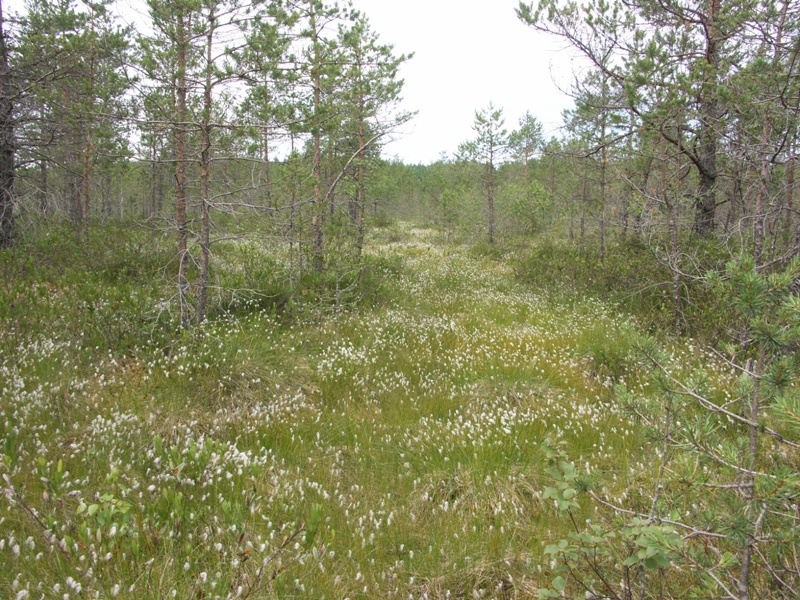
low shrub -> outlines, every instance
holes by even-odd
[[[576,295],[594,297],[614,302],[622,309],[631,313],[649,328],[670,331],[675,330],[672,272],[666,264],[658,259],[656,252],[639,239],[632,239],[609,246],[603,261],[596,249],[589,246],[581,248],[568,242],[544,239],[522,254],[515,267],[518,279],[542,292],[564,297]],[[720,336],[719,326],[724,321],[720,312],[724,307],[719,306],[699,277],[682,277],[680,284],[681,296],[681,311],[679,318],[683,332],[703,338]],[[701,274],[724,265],[724,256],[715,248],[693,240],[685,242],[685,248],[693,255],[692,268]]]

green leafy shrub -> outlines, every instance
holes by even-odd
[[[164,245],[153,239],[150,232],[127,228],[118,224],[92,230],[87,240],[81,240],[70,227],[54,226],[47,230],[35,230],[20,240],[14,250],[0,253],[0,270],[4,272],[7,285],[0,289],[0,320],[4,327],[12,327],[26,335],[46,334],[76,341],[83,346],[102,351],[114,349],[127,350],[160,336],[170,328],[168,313],[156,309],[163,296],[163,266],[169,263],[170,254]]]
[[[583,333],[578,340],[578,352],[588,363],[592,375],[602,380],[607,379],[617,381],[627,373],[631,365],[630,354],[631,347],[629,339],[624,332],[605,323],[599,323],[592,328]]]
[[[688,597],[762,598],[795,597],[799,576],[791,566],[798,536],[795,524],[796,490],[799,484],[796,434],[800,407],[797,391],[800,366],[795,350],[800,339],[800,304],[791,289],[800,274],[800,260],[794,260],[783,270],[769,274],[758,271],[751,256],[729,262],[724,273],[712,272],[704,278],[709,290],[730,310],[728,343],[722,344],[723,364],[708,358],[703,363],[690,366],[648,336],[633,336],[630,342],[650,369],[652,386],[634,391],[621,384],[614,389],[619,402],[635,418],[648,441],[642,451],[649,453],[655,476],[650,495],[643,489],[625,498],[613,498],[579,472],[562,449],[547,441],[544,447],[553,486],[545,489],[544,498],[554,500],[558,513],[574,526],[575,532],[544,549],[554,563],[552,586],[540,590],[540,597],[577,597],[584,589],[592,597],[626,597],[634,581],[641,597],[683,598]],[[578,491],[585,491],[601,517],[583,525],[576,517]]]
[[[570,243],[545,238],[532,247],[516,264],[515,268],[518,279],[540,291],[557,295],[563,299],[576,294],[609,300],[635,315],[643,323],[653,329],[674,330],[675,322],[671,270],[657,258],[657,253],[636,238],[608,246],[605,259],[601,260],[596,249],[588,246],[583,248]],[[725,309],[703,283],[703,275],[709,270],[722,269],[724,258],[717,247],[693,241],[687,247],[687,251],[695,255],[693,262],[702,272],[691,278],[682,278],[680,283],[681,303],[680,319],[686,331],[695,336],[712,338],[720,336],[719,324],[724,322]]]

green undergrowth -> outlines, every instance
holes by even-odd
[[[391,222],[371,234],[359,274],[335,263],[322,275],[309,272],[287,283],[285,250],[251,242],[221,243],[215,255],[216,288],[211,319],[202,326],[176,335],[169,291],[170,240],[152,242],[149,232],[118,231],[116,248],[89,253],[66,233],[3,253],[4,278],[0,415],[4,499],[0,501],[0,594],[4,597],[85,598],[474,598],[532,598],[552,577],[544,549],[571,529],[543,493],[552,482],[542,444],[547,437],[565,442],[571,457],[613,499],[645,497],[654,471],[636,423],[615,401],[613,385],[624,383],[632,393],[647,394],[651,386],[625,332],[632,318],[604,301],[585,296],[564,303],[538,286],[521,283],[507,263],[517,250],[443,245],[439,231]],[[688,343],[674,342],[665,349],[686,370],[709,358]],[[47,254],[47,244],[67,244],[77,259]],[[723,395],[728,376],[720,371],[707,384]],[[582,500],[576,519],[593,517],[594,509]]]
[[[536,241],[516,254],[515,272],[519,280],[532,287],[555,295],[562,301],[576,295],[603,299],[636,316],[644,326],[654,331],[675,331],[675,316],[673,296],[673,275],[661,250],[650,248],[636,237],[610,244],[602,261],[596,247],[545,238]],[[680,285],[681,302],[679,318],[682,332],[705,339],[718,340],[725,332],[719,326],[725,322],[726,308],[718,304],[715,296],[702,281],[707,272],[724,268],[726,256],[720,249],[694,240],[684,240],[684,264],[680,266],[687,275],[681,278]]]

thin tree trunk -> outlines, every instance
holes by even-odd
[[[205,83],[203,101],[203,119],[201,135],[200,174],[200,203],[201,213],[200,250],[197,306],[195,319],[198,326],[206,319],[208,306],[209,261],[210,257],[210,213],[211,143],[212,80],[212,54],[215,29],[215,21],[214,0],[210,0],[209,4],[208,27],[206,49],[206,56]]]
[[[600,187],[600,202],[601,204],[599,228],[599,258],[602,263],[605,258],[605,235],[606,213],[606,176],[607,150],[604,144],[601,153],[601,164]]]
[[[765,218],[764,204],[769,193],[768,187],[769,169],[769,163],[767,154],[768,150],[768,138],[771,132],[770,121],[769,117],[765,117],[762,129],[761,142],[759,146],[760,163],[758,189],[756,196],[756,200],[754,212],[753,233],[753,254],[756,267],[761,264],[764,245],[765,231]]]
[[[772,125],[769,105],[767,104],[759,147],[760,163],[759,180],[754,219],[754,260],[757,268],[761,263],[765,236],[765,222],[766,218],[764,205],[769,195],[769,183],[770,173],[769,146],[772,133]],[[789,6],[789,0],[784,0],[783,9],[777,27],[772,63],[773,69],[778,69],[780,62],[780,49],[782,42],[785,21]]]
[[[269,148],[270,138],[269,126],[265,125],[262,132],[263,148],[263,172],[265,192],[265,199],[267,200],[267,204],[271,206],[271,199],[272,195],[271,190],[271,164]]]
[[[157,166],[156,178],[157,178],[155,205],[155,216],[158,217],[162,214],[163,206],[163,202],[166,193],[165,190],[167,179],[163,166],[159,163]]]
[[[717,170],[719,103],[717,98],[718,76],[720,61],[720,43],[718,27],[718,14],[720,10],[721,0],[708,0],[708,11],[704,25],[706,38],[705,67],[705,79],[700,100],[699,115],[700,129],[697,159],[699,174],[698,196],[695,205],[695,214],[694,231],[705,238],[713,233],[715,221],[717,181],[718,175]]]
[[[111,205],[110,192],[111,192],[112,174],[107,170],[102,176],[101,193],[101,199],[102,213],[104,218],[111,217],[113,213]]]
[[[494,199],[494,175],[493,152],[490,148],[488,167],[488,202],[489,220],[488,233],[489,243],[493,244],[495,240],[494,237],[495,230]]]
[[[186,177],[185,170],[186,166],[187,106],[187,39],[188,27],[183,9],[179,8],[177,16],[177,46],[176,115],[177,122],[175,132],[176,162],[175,180],[176,184],[176,222],[178,237],[178,290],[180,309],[180,323],[185,330],[190,327],[190,318],[188,294],[189,286],[187,273],[188,263],[188,245],[187,204],[185,191]]]
[[[75,225],[79,233],[81,224],[81,211],[80,182],[76,179],[80,161],[79,153],[76,147],[76,138],[80,138],[80,131],[76,131],[77,127],[76,123],[65,123],[65,147],[64,163],[66,167],[64,181],[64,197],[68,207],[70,222]],[[73,112],[72,95],[70,88],[66,86],[63,95],[64,108],[67,114]]]
[[[77,227],[80,233],[80,227],[81,209],[79,183],[75,173],[72,169],[75,164],[75,156],[70,152],[70,165],[69,170],[66,175],[66,187],[65,194],[68,200],[70,213],[70,222]]]
[[[737,205],[740,204],[743,196],[742,191],[742,173],[745,167],[741,160],[734,170],[733,176],[733,184],[729,201],[730,203],[726,217],[725,228],[726,233],[730,232],[734,226],[737,215]],[[737,126],[737,135],[735,145],[741,152],[741,125]]]
[[[624,242],[627,238],[630,214],[630,203],[633,196],[633,167],[632,163],[633,149],[634,121],[634,117],[631,112],[626,147],[625,188],[622,197],[621,226],[620,239]]]
[[[270,172],[271,166],[269,145],[270,143],[270,127],[267,121],[262,129],[263,155],[263,173],[265,189],[265,197],[267,204],[271,206],[271,199],[272,195],[271,188],[271,174]],[[265,102],[270,103],[269,90],[269,77],[266,70],[263,75],[263,84],[265,92]]]
[[[661,150],[662,172],[662,199],[668,211],[668,226],[670,238],[669,262],[672,274],[673,314],[676,333],[680,333],[682,328],[682,304],[680,290],[681,285],[680,264],[680,254],[677,217],[677,207],[670,195],[668,184],[668,161],[664,137],[660,139]],[[682,156],[679,151],[678,157]]]
[[[158,177],[157,152],[156,151],[157,137],[154,130],[151,139],[150,150],[150,165],[149,198],[149,203],[148,212],[151,219],[158,217],[157,205],[158,183],[157,177]]]
[[[289,240],[289,262],[290,269],[289,273],[291,290],[294,291],[297,279],[297,275],[295,265],[295,231],[297,216],[297,208],[296,204],[297,200],[297,176],[296,164],[290,162],[291,174],[291,180],[290,184],[291,194],[291,198],[289,228],[288,234]],[[291,134],[290,147],[290,156],[294,162],[295,139],[294,134]]]
[[[364,223],[365,199],[366,198],[365,189],[365,169],[363,165],[359,165],[357,173],[356,213],[356,246],[357,256],[360,257],[363,250],[365,232]]]
[[[790,239],[792,229],[794,204],[795,171],[796,159],[794,152],[794,143],[792,141],[789,152],[789,156],[786,167],[785,182],[785,196],[784,219],[784,235],[786,240]]]
[[[606,108],[607,98],[607,80],[605,76],[602,81],[601,96],[601,158],[600,181],[600,209],[599,232],[599,256],[601,263],[605,260],[605,236],[606,214],[606,175],[608,156],[608,151],[606,141],[607,119],[607,112]]]
[[[321,110],[322,106],[321,89],[321,60],[315,10],[314,0],[309,0],[310,14],[310,23],[313,39],[313,62],[311,76],[313,88],[313,97],[314,119],[312,135],[313,141],[313,159],[312,172],[314,197],[312,203],[312,230],[314,250],[314,256],[313,267],[315,271],[322,272],[324,265],[323,242],[323,233],[321,217],[324,212],[322,189],[321,154]]]
[[[755,491],[755,477],[751,474],[757,471],[757,461],[759,446],[758,442],[760,410],[760,384],[764,369],[765,351],[761,349],[758,355],[752,376],[753,382],[753,388],[751,398],[748,431],[748,453],[746,467],[748,472],[745,476],[745,487],[744,492],[749,499],[748,506],[748,516],[755,521],[759,520],[755,515],[756,510]],[[749,590],[753,553],[755,542],[753,536],[748,535],[747,539],[742,549],[740,559],[741,569],[737,587],[738,600],[749,600],[750,596]]]
[[[83,165],[82,187],[81,196],[81,229],[84,239],[88,237],[90,200],[90,160],[92,149],[92,142],[91,127],[89,127],[89,133],[87,133],[87,142],[84,150]]]
[[[365,146],[365,123],[363,98],[359,98],[358,106],[359,108],[359,125],[358,136],[359,152],[357,169],[356,212],[356,249],[357,257],[360,257],[362,253],[364,240],[364,221],[365,199],[365,168],[364,164]]]
[[[531,221],[531,233],[534,233],[538,229],[537,224],[537,217],[535,205],[534,206],[530,186],[530,163],[531,153],[527,144],[525,145],[524,164],[524,177],[526,200],[528,206],[533,206],[532,210],[533,214]],[[527,224],[523,232],[523,234],[527,228]]]
[[[574,210],[575,198],[573,197],[569,205],[569,220],[568,237],[570,242],[574,244]]]
[[[90,192],[91,180],[90,182],[91,160],[93,148],[93,121],[94,99],[95,65],[94,12],[93,10],[91,22],[91,41],[89,63],[89,76],[87,97],[88,105],[86,116],[86,144],[84,149],[82,182],[81,217],[82,234],[85,240],[88,236],[89,226]]]
[[[587,168],[584,168],[584,174],[581,200],[580,223],[580,229],[579,240],[581,248],[585,248],[585,229],[586,211],[589,201],[588,178]]]
[[[43,157],[39,161],[40,179],[39,200],[41,213],[46,216],[49,212],[48,193],[48,169],[47,162]]]
[[[15,144],[13,124],[13,93],[10,78],[10,70],[2,6],[2,0],[0,0],[0,249],[13,247],[14,237],[14,186],[16,173],[15,168]]]

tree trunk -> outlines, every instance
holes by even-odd
[[[493,154],[490,149],[488,168],[488,208],[489,214],[488,235],[489,243],[493,244],[495,240],[494,237],[495,230],[494,207],[494,175]]]
[[[156,148],[157,136],[153,130],[150,148],[150,171],[149,200],[148,215],[152,220],[158,216],[158,202],[157,198],[158,190],[158,168]]]
[[[312,172],[313,186],[312,217],[311,221],[314,251],[313,269],[322,273],[324,266],[322,217],[324,213],[322,186],[321,151],[322,104],[321,75],[321,55],[314,0],[309,0],[309,14],[313,48],[313,62],[311,72],[311,77],[313,88],[313,116],[312,133],[313,155]]]
[[[90,182],[91,159],[93,148],[93,114],[95,74],[95,51],[94,28],[94,14],[93,12],[91,24],[91,41],[89,63],[89,76],[87,96],[88,104],[86,115],[86,144],[84,148],[82,182],[81,213],[81,227],[82,235],[85,240],[88,237],[89,225],[90,193],[91,181]]]
[[[292,132],[290,140],[290,155],[291,159],[290,166],[290,177],[291,203],[290,207],[288,236],[289,242],[289,267],[290,288],[293,292],[295,288],[298,275],[296,267],[295,254],[295,232],[297,217],[297,171],[296,166],[293,161],[295,160],[295,138]]]
[[[770,140],[773,132],[771,112],[768,103],[765,112],[760,142],[758,146],[760,159],[759,182],[754,219],[754,257],[756,268],[761,264],[765,235],[765,222],[766,218],[764,204],[768,199],[771,173],[770,146]],[[778,70],[780,66],[781,56],[780,50],[782,42],[784,27],[790,1],[784,0],[783,9],[777,25],[772,61],[772,68]],[[776,234],[773,238],[773,249],[777,236]],[[789,141],[789,151],[791,152],[792,141]]]
[[[668,183],[668,161],[665,142],[663,136],[660,141],[661,149],[662,173],[661,189],[662,200],[667,208],[668,216],[668,226],[670,237],[669,262],[672,273],[673,312],[675,331],[679,334],[682,328],[682,304],[680,290],[681,285],[680,262],[680,253],[677,220],[677,207],[670,195]]]
[[[794,154],[794,142],[790,144],[789,157],[787,161],[785,177],[785,195],[784,218],[784,236],[788,241],[791,235],[793,218],[793,204],[795,181],[795,172],[796,158]]]
[[[570,243],[574,243],[574,209],[575,199],[574,196],[572,200],[569,204],[569,219],[568,238]]]
[[[162,165],[158,164],[156,173],[157,181],[156,185],[155,208],[155,217],[158,217],[162,214],[163,204],[166,192],[165,190],[167,182],[167,178]]]
[[[754,249],[753,253],[755,264],[758,267],[761,263],[764,245],[765,231],[765,217],[764,204],[769,193],[769,170],[768,149],[769,137],[771,130],[769,117],[765,117],[762,129],[761,142],[759,145],[759,153],[760,161],[758,189],[757,193],[754,213],[753,232]]]
[[[270,138],[269,126],[265,125],[262,132],[263,148],[263,174],[265,191],[264,194],[268,206],[272,206],[271,200],[272,196],[271,191],[271,169],[269,148]]]
[[[742,178],[741,174],[744,169],[744,165],[740,163],[734,171],[733,176],[733,185],[731,191],[729,202],[729,206],[725,224],[725,232],[729,233],[734,226],[737,215],[737,207],[740,203],[743,196],[742,191]]]
[[[753,386],[749,409],[748,440],[748,449],[745,467],[749,473],[744,476],[746,486],[743,491],[749,500],[748,505],[748,516],[756,526],[753,535],[748,535],[741,552],[740,559],[741,570],[737,584],[737,592],[738,600],[750,600],[749,590],[753,553],[760,517],[756,516],[757,507],[755,497],[756,492],[754,472],[756,472],[758,466],[757,462],[759,447],[760,391],[760,385],[764,372],[764,367],[766,356],[765,350],[761,348],[754,366],[752,362],[747,366],[753,366]]]
[[[605,235],[606,213],[606,174],[607,150],[604,143],[601,153],[600,197],[600,209],[599,232],[599,258],[602,263],[605,258]]]
[[[13,120],[14,104],[12,97],[11,80],[11,72],[8,62],[8,51],[3,23],[2,5],[0,2],[0,248],[10,248],[14,243],[14,181],[16,176],[14,134],[14,124]]]
[[[39,161],[40,179],[39,200],[41,213],[46,216],[49,212],[48,193],[48,171],[47,162],[43,157]]]
[[[206,72],[203,102],[203,119],[201,135],[200,174],[200,199],[201,217],[199,274],[197,291],[196,324],[200,324],[206,319],[208,306],[208,291],[210,248],[210,213],[211,143],[212,80],[213,59],[212,55],[215,26],[215,16],[213,0],[209,5],[208,26],[206,50]]]
[[[70,150],[69,165],[66,175],[66,185],[65,194],[68,203],[70,219],[71,223],[78,227],[80,226],[81,213],[80,192],[80,183],[73,169],[75,162],[75,158]]]
[[[584,174],[581,199],[581,208],[579,220],[580,226],[579,241],[581,248],[585,248],[585,229],[586,211],[589,201],[588,178],[588,174],[586,169],[584,169]]]
[[[111,204],[111,195],[112,175],[107,169],[102,178],[101,191],[102,212],[104,219],[112,216],[113,212]]]
[[[622,196],[621,227],[620,238],[623,242],[626,240],[629,226],[630,210],[630,205],[634,190],[633,183],[633,167],[632,163],[633,149],[634,121],[634,117],[631,113],[628,134],[626,152],[625,181],[625,187]]]
[[[703,86],[701,92],[699,115],[700,129],[697,153],[697,165],[699,172],[699,180],[698,193],[695,205],[695,213],[694,232],[706,238],[712,234],[715,226],[716,196],[718,175],[717,170],[719,103],[717,98],[718,74],[720,62],[719,33],[717,26],[721,0],[708,0],[708,12],[704,25],[706,40],[706,60]]]
[[[601,129],[600,133],[601,153],[600,184],[600,208],[599,231],[599,258],[602,264],[605,258],[605,236],[606,214],[606,188],[607,184],[606,177],[608,154],[606,135],[607,131],[607,78],[604,76],[601,89]]]
[[[188,245],[187,204],[185,191],[186,177],[185,173],[186,161],[185,150],[187,133],[187,34],[189,29],[183,9],[179,8],[177,16],[177,46],[176,115],[177,121],[175,131],[176,165],[175,177],[176,187],[176,224],[178,236],[178,291],[180,310],[180,322],[183,329],[188,329],[191,324],[188,299],[189,287],[187,272],[188,264]]]
[[[716,139],[701,143],[702,158],[701,163],[705,165],[700,174],[699,181],[698,195],[695,205],[695,215],[694,232],[706,238],[713,233],[715,221],[716,199]]]
[[[0,249],[12,247],[14,240],[14,186],[16,173],[15,168],[15,144],[13,124],[13,92],[10,80],[11,76],[2,8],[2,0],[0,0]]]
[[[270,170],[271,166],[269,145],[270,143],[270,128],[268,118],[262,130],[263,156],[263,172],[265,191],[265,197],[268,206],[272,206],[271,199],[272,199],[271,186],[271,174]],[[263,75],[263,84],[265,92],[265,103],[269,103],[271,99],[269,95],[269,74],[265,71]]]
[[[366,195],[365,190],[365,167],[364,162],[366,137],[365,134],[365,126],[364,105],[363,98],[359,98],[358,105],[358,117],[359,121],[358,140],[359,155],[357,159],[357,184],[355,210],[356,210],[356,249],[357,257],[360,257],[362,253],[364,240],[364,221],[365,199]]]

